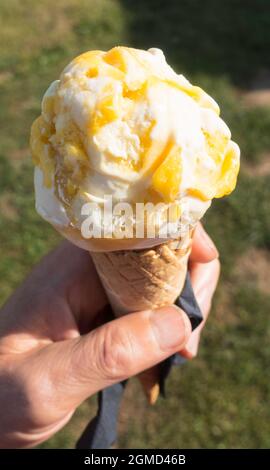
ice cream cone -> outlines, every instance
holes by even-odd
[[[176,240],[171,240],[150,249],[107,252],[90,252],[100,278],[116,316],[138,311],[157,308],[168,305],[173,304],[182,291],[186,277],[188,256],[191,250],[192,230],[184,236]],[[159,368],[156,366],[140,374],[139,377],[149,403],[154,404],[159,396]]]
[[[160,367],[161,366],[157,365],[153,367],[144,371],[138,375],[138,377],[140,381],[144,391],[147,400],[150,405],[154,405],[156,402],[159,396],[160,390],[159,382],[160,374]]]
[[[187,232],[178,239],[178,229],[196,225],[211,205],[212,200],[230,194],[235,187],[239,168],[240,149],[232,140],[230,130],[220,117],[218,104],[199,87],[193,85],[169,66],[161,50],[151,48],[147,51],[119,46],[107,51],[88,51],[73,60],[50,86],[43,97],[41,114],[32,125],[30,143],[35,169],[36,206],[38,213],[74,244],[90,252],[115,314],[120,315],[140,310],[153,309],[172,304],[181,292],[185,281],[192,234]],[[152,404],[158,396],[159,368],[154,368],[139,374],[149,400]],[[154,233],[149,235],[138,214],[136,210],[143,207],[143,216],[147,214],[146,226],[153,207],[156,214],[150,225]],[[127,216],[127,226],[135,237],[122,237],[123,211]],[[147,233],[141,236],[139,228],[145,228]],[[172,233],[174,223],[177,230]]]

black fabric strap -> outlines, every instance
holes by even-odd
[[[176,299],[175,304],[179,306],[188,316],[191,322],[192,330],[199,326],[203,319],[201,311],[196,299],[194,293],[191,283],[189,271],[187,274],[184,287],[180,296]]]
[[[106,388],[98,394],[98,412],[96,417],[88,424],[79,440],[78,441],[76,447],[78,449],[100,449],[109,448],[116,439],[117,437],[117,421],[119,409],[125,386],[127,381],[125,381]]]
[[[117,436],[117,423],[119,410],[121,401],[127,381],[125,381],[111,386],[98,393],[98,412],[96,417],[88,424],[76,445],[76,449],[103,449],[111,447],[116,440]],[[189,274],[188,272],[182,294],[177,298],[175,303],[186,313],[190,320],[193,330],[200,324],[203,319],[202,314],[196,300],[191,283]],[[160,389],[163,396],[165,396],[165,388],[166,380],[171,370],[172,366],[185,364],[186,360],[179,354],[175,354],[161,363],[160,368]]]

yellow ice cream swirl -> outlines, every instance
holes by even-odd
[[[62,73],[59,80],[53,83],[43,98],[41,115],[33,124],[31,132],[31,147],[34,163],[43,172],[43,183],[46,188],[53,187],[57,198],[68,208],[73,207],[74,201],[95,197],[101,200],[104,193],[111,193],[114,198],[134,202],[143,201],[172,203],[188,196],[204,202],[229,194],[234,189],[239,169],[239,148],[231,139],[230,131],[219,117],[219,108],[215,101],[197,86],[193,86],[181,75],[177,75],[166,62],[161,51],[154,49],[144,51],[123,47],[116,47],[107,52],[97,51],[86,52],[74,59]]]

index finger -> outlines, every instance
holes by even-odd
[[[190,261],[194,263],[208,263],[218,258],[219,254],[217,249],[214,243],[204,229],[201,223],[199,223],[196,228],[194,233],[192,245],[192,249],[190,257]]]

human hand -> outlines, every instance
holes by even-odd
[[[190,359],[196,352],[200,333],[192,332],[187,315],[175,306],[168,307],[157,310],[134,313],[106,323],[107,319],[107,300],[88,253],[64,241],[58,248],[45,257],[3,307],[0,313],[0,448],[31,447],[47,439],[66,424],[78,406],[89,396],[106,387],[151,367],[178,351]],[[195,234],[190,264],[193,287],[204,316],[207,317],[219,274],[219,264],[216,250],[199,226]]]

